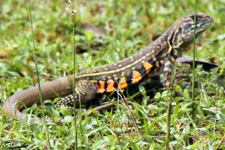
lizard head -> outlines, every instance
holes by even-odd
[[[196,38],[212,24],[214,20],[213,19],[212,17],[207,14],[201,13],[196,13],[196,19],[195,32],[194,29],[194,25],[195,13],[192,13],[188,15],[181,18],[168,29],[167,34],[169,31],[168,42],[172,47],[174,49],[181,50],[185,49],[193,42],[194,38],[194,33],[196,37]]]

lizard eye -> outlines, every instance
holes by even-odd
[[[193,15],[192,14],[191,19],[194,21],[195,16]],[[197,21],[197,18],[196,19]]]
[[[196,18],[196,24],[199,24],[201,21],[201,17],[197,15]],[[194,21],[195,15],[192,15],[191,18],[193,22],[194,25]]]
[[[192,15],[191,17],[194,22],[195,15]],[[199,16],[196,16],[196,21],[200,19]]]

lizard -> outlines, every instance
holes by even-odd
[[[126,88],[130,86],[141,82],[147,79],[160,74],[164,74],[163,85],[164,87],[169,88],[171,83],[170,75],[175,61],[182,53],[188,47],[193,43],[194,34],[196,38],[214,22],[213,18],[207,14],[201,13],[192,13],[179,19],[173,24],[158,38],[146,47],[135,54],[129,57],[117,62],[103,66],[84,71],[81,72],[75,75],[75,100],[76,106],[81,103],[85,103],[88,101],[93,99],[97,93],[103,94]],[[29,107],[35,103],[40,104],[39,88],[36,86],[14,94],[6,100],[3,106],[3,111],[10,116],[19,119],[26,119],[26,115],[20,111],[25,108],[23,106]],[[73,83],[74,75],[70,75],[62,78],[57,79],[41,85],[41,89],[43,100],[52,99],[58,97],[66,96],[57,102],[57,106],[62,105],[73,106],[73,101],[74,99],[72,95],[73,91]],[[196,25],[194,22],[196,16]]]

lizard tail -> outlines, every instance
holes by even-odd
[[[26,118],[26,114],[22,113],[21,110],[25,107],[29,107],[35,103],[40,104],[40,102],[39,89],[37,85],[36,87],[30,88],[23,91],[17,93],[8,98],[5,102],[3,106],[3,111],[10,116],[17,119],[21,120],[25,120]],[[71,94],[73,91],[73,75],[70,76],[66,77],[65,77],[55,80],[49,82],[41,85],[41,89],[43,100],[43,101],[61,96],[65,96]],[[33,121],[36,119],[32,118],[31,121]]]

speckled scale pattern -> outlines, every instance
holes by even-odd
[[[93,90],[95,87],[96,93],[107,93],[122,89],[134,84],[140,83],[143,79],[147,78],[163,73],[164,77],[163,85],[168,88],[170,87],[170,77],[171,73],[175,60],[181,53],[185,49],[193,42],[194,26],[193,13],[181,18],[166,30],[159,38],[142,50],[138,52],[134,55],[118,62],[117,62],[100,67],[78,73],[76,76],[76,82],[82,81],[76,91],[79,96],[91,91],[86,89],[85,81],[94,84],[86,87],[93,87],[89,89]],[[196,36],[196,38],[200,34],[213,22],[213,18],[206,14],[201,13],[197,13]],[[80,101],[86,101],[86,97]],[[71,100],[71,97],[68,97],[69,101]],[[93,96],[89,96],[90,99]],[[79,99],[81,97],[76,97]],[[94,92],[91,94],[94,95]],[[68,103],[66,100],[66,104]]]

